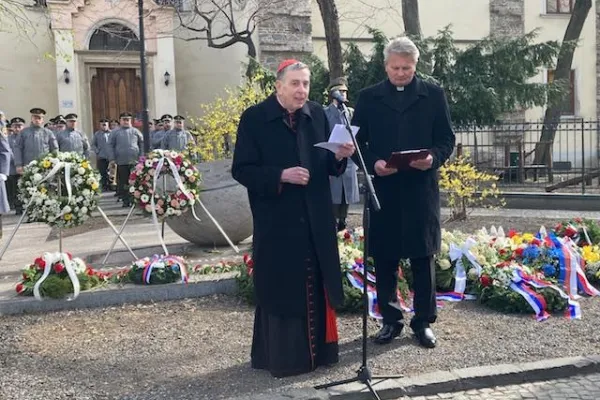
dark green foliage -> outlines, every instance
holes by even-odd
[[[445,89],[450,107],[452,119],[455,126],[476,125],[480,126],[495,123],[506,113],[512,112],[519,108],[529,108],[533,106],[544,106],[551,100],[558,98],[564,91],[564,85],[558,82],[551,84],[528,82],[539,73],[541,68],[552,68],[556,57],[560,49],[560,44],[554,40],[535,44],[536,31],[512,39],[486,38],[465,48],[459,48],[452,36],[451,28],[445,27],[436,37],[425,38],[416,42],[421,54],[421,59],[431,60],[432,65],[420,62],[417,66],[417,74],[424,79],[435,81]],[[370,29],[374,41],[373,50],[370,57],[365,57],[355,44],[350,44],[345,54],[345,61],[351,95],[357,96],[359,90],[385,79],[383,52],[387,39],[379,30]]]
[[[531,314],[532,308],[522,296],[516,292],[506,288],[496,287],[489,286],[481,289],[479,300],[481,303],[494,310],[506,313],[518,313]],[[567,300],[560,297],[556,291],[546,288],[541,289],[533,289],[538,293],[542,294],[546,301],[547,305],[546,309],[549,313],[564,311],[568,305]]]
[[[150,280],[149,284],[159,284],[172,283],[181,280],[181,274],[179,268],[172,268],[154,268],[151,273]],[[146,284],[143,279],[144,268],[133,266],[128,273],[128,280],[133,283],[140,284]]]

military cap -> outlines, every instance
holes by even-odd
[[[134,116],[129,112],[124,112],[120,114],[120,118],[131,118]]]
[[[180,115],[176,115],[173,119],[176,121],[184,121],[185,119],[186,118]]]
[[[70,121],[77,121],[78,119],[78,115],[74,113],[68,113],[64,118],[65,120]]]
[[[342,77],[340,77],[332,80],[328,88],[328,92],[330,93],[336,90],[343,90],[347,91],[348,90],[346,78]]]
[[[98,121],[101,123],[109,123],[110,121],[110,120],[106,118],[103,118]]]
[[[10,120],[11,125],[12,124],[21,123],[23,123],[24,125],[25,121],[23,118],[19,117],[15,117]]]
[[[35,115],[44,116],[46,115],[46,111],[45,110],[41,108],[35,107],[30,110],[30,114]]]
[[[66,125],[67,121],[63,118],[58,118],[56,119],[55,119],[54,123],[57,125]]]
[[[61,114],[60,114],[56,116],[51,120],[55,121],[61,119],[65,119],[65,117]]]
[[[118,124],[120,122],[116,119],[112,119],[111,121],[110,119],[110,123],[114,123]]]
[[[49,128],[51,124],[50,123],[46,123],[42,126],[45,128]]]
[[[169,121],[173,120],[173,117],[169,114],[164,114],[161,118],[162,121]]]
[[[158,119],[153,119],[153,123],[156,125],[158,125],[161,121]]]

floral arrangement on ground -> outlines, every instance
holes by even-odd
[[[24,172],[18,184],[19,190],[19,198],[25,205],[30,204],[27,210],[29,221],[46,223],[52,226],[68,228],[82,224],[90,217],[91,213],[97,206],[97,197],[99,193],[99,176],[88,161],[76,153],[68,152],[60,152],[56,154],[49,154],[31,162],[24,168]]]
[[[45,297],[57,299],[65,298],[75,292],[89,290],[111,282],[118,277],[118,274],[111,272],[100,271],[88,265],[80,258],[75,258],[69,253],[47,253],[37,258],[30,264],[24,268],[21,281],[16,285],[16,291],[18,295],[27,296],[34,296],[35,288],[38,284],[38,297]]]
[[[438,307],[446,301],[478,300],[484,306],[506,313],[533,313],[539,321],[547,319],[551,313],[562,312],[569,318],[581,318],[581,308],[576,300],[581,296],[599,296],[600,292],[595,286],[600,286],[600,245],[583,239],[600,226],[596,221],[577,219],[559,223],[549,231],[542,227],[538,233],[520,233],[510,229],[506,234],[502,228],[483,229],[471,235],[458,231],[443,231],[441,251],[435,258]],[[362,228],[344,230],[338,234],[340,262],[344,275],[343,284],[345,295],[345,303],[340,311],[355,312],[362,310],[363,267],[363,243],[364,237]],[[226,267],[240,272],[237,278],[240,295],[250,303],[254,302],[252,279],[253,260],[245,255],[243,263],[233,263]],[[408,312],[412,311],[412,279],[409,260],[401,260],[399,267],[398,301],[400,307]],[[376,277],[374,269],[368,262],[367,271],[367,289],[369,293],[369,314],[375,318],[381,318],[377,304],[375,287]],[[214,268],[203,265],[200,273],[212,273]]]
[[[188,282],[188,267],[186,261],[182,257],[174,255],[155,255],[151,257],[146,257],[135,261],[126,271],[123,275],[122,283],[131,283],[148,285],[155,284],[165,284],[180,281],[184,283]]]
[[[200,173],[186,155],[168,150],[154,150],[147,155],[141,157],[131,172],[129,178],[130,192],[136,205],[146,214],[162,218],[170,216],[178,216],[184,213],[188,208],[192,207],[198,198],[198,188],[201,181]],[[175,187],[171,192],[164,186],[167,178],[175,180]],[[164,179],[159,179],[162,175]]]

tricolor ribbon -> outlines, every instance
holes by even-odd
[[[600,296],[600,292],[590,284],[585,275],[584,268],[585,262],[576,249],[575,243],[570,238],[566,237],[561,241],[556,238],[554,242],[558,243],[558,247],[560,251],[559,256],[559,283],[564,286],[568,295],[575,299],[579,297],[579,290],[588,295],[593,297]]]
[[[76,299],[80,292],[80,284],[72,262],[66,253],[44,253],[42,258],[45,263],[43,274],[34,286],[33,292],[36,299],[41,301],[40,288],[42,284],[50,274],[55,263],[61,262],[64,266],[71,281],[73,286],[73,295],[66,298],[68,301]]]
[[[174,265],[178,265],[180,271],[182,283],[187,283],[188,279],[188,275],[186,267],[184,261],[180,257],[172,256],[166,256],[162,257],[158,255],[154,255],[150,261],[146,265],[142,273],[142,281],[147,284],[150,284],[151,275],[154,268],[162,268],[173,267]],[[173,263],[169,265],[169,261],[173,261]]]

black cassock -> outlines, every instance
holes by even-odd
[[[278,377],[300,374],[314,370],[318,366],[338,362],[337,328],[333,309],[343,302],[343,294],[335,222],[333,214],[329,180],[330,175],[339,176],[345,169],[346,161],[337,162],[333,153],[313,145],[327,140],[330,130],[324,111],[318,103],[308,102],[293,114],[289,114],[280,104],[274,94],[264,101],[246,110],[241,117],[233,159],[232,176],[247,188],[254,226],[253,235],[253,278],[257,303],[251,356],[253,368],[266,369]],[[283,169],[299,166],[309,169],[310,179],[307,186],[279,183]]]

